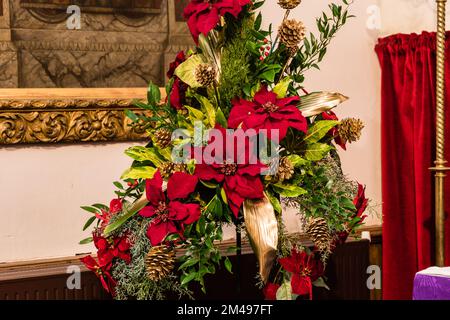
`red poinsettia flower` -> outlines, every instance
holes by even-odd
[[[169,78],[175,77],[170,94],[170,105],[177,110],[180,110],[184,108],[186,97],[186,93],[189,86],[183,82],[178,77],[174,76],[175,71],[178,66],[186,60],[186,56],[184,51],[180,51],[177,55],[175,59],[170,65],[169,69],[167,73],[167,77]]]
[[[218,25],[221,17],[228,13],[237,18],[243,7],[244,6],[251,3],[251,0],[192,0],[186,7],[184,11],[184,15],[187,20],[188,26],[194,39],[197,43],[199,35],[202,33],[206,35]]]
[[[198,181],[197,177],[185,173],[179,172],[174,173],[170,178],[167,185],[167,192],[163,192],[163,180],[159,171],[157,171],[152,179],[146,180],[146,195],[149,205],[145,207],[139,212],[142,217],[153,217],[147,231],[147,235],[153,247],[158,245],[164,240],[167,235],[175,233],[182,233],[184,225],[191,224],[198,220],[200,216],[200,208],[199,204],[189,203],[184,203],[178,200],[187,199],[190,194],[194,192]]]
[[[356,208],[356,216],[361,218],[360,223],[366,218],[365,214],[363,217],[363,214],[367,208],[369,200],[365,197],[365,187],[362,185],[358,183],[358,190],[357,194],[354,199],[353,202]]]
[[[176,56],[175,60],[174,61],[170,63],[168,73],[167,71],[167,76],[169,79],[173,77],[176,69],[178,66],[186,60],[186,56],[184,51],[180,51]]]
[[[122,200],[120,199],[114,199],[110,201],[109,211],[103,210],[101,210],[101,213],[97,213],[95,214],[98,219],[101,220],[100,229],[102,230],[106,227],[110,220],[110,219],[113,215],[118,213],[122,211]]]
[[[330,136],[334,137],[334,140],[336,144],[340,146],[343,150],[346,150],[346,145],[345,141],[343,141],[339,135],[337,127],[333,127],[328,133]],[[327,111],[329,112],[323,112],[322,115],[323,120],[334,120],[338,121],[339,120],[336,114],[332,111]]]
[[[111,263],[105,264],[98,262],[91,256],[87,256],[80,259],[89,270],[93,271],[100,280],[104,289],[109,293],[113,295],[115,294],[114,289],[116,285],[116,281],[113,278],[111,274]]]
[[[285,137],[289,127],[296,129],[300,131],[307,132],[307,121],[300,111],[296,106],[299,102],[300,98],[297,96],[278,99],[276,93],[268,91],[267,86],[262,86],[261,90],[255,94],[253,101],[245,100],[241,98],[237,100],[233,101],[233,107],[231,110],[228,122],[229,128],[237,128],[242,125],[243,129],[268,129],[270,139],[270,130],[273,129],[279,130],[279,139],[281,140]]]
[[[188,85],[186,84],[177,77],[176,77],[173,83],[172,89],[170,93],[170,105],[177,110],[181,110],[184,109],[185,102],[186,100],[186,94],[188,87]]]
[[[360,226],[367,216],[363,214],[367,208],[369,200],[365,196],[365,187],[362,185],[358,183],[358,190],[353,202],[356,208],[356,211],[353,217],[360,217],[360,220],[355,224],[347,227],[351,230],[358,226],[359,224]],[[346,241],[349,235],[349,232],[345,231],[341,231],[341,232],[337,234],[338,238],[336,243],[342,244]]]
[[[277,292],[281,285],[272,283],[266,283],[268,284],[264,287],[263,292],[264,295],[266,300],[277,300],[276,295]]]
[[[291,256],[278,259],[279,262],[283,268],[285,270],[292,273],[291,281],[292,291],[294,294],[301,295],[309,295],[311,298],[312,292],[312,283],[324,274],[324,267],[321,261],[316,259],[313,254],[308,254],[304,251],[299,252],[296,248],[293,248],[291,252]]]
[[[130,248],[130,244],[128,241],[127,236],[118,237],[114,238],[106,238],[98,234],[94,233],[93,236],[94,244],[98,250],[97,255],[100,263],[105,265],[112,262],[115,257],[122,259],[127,263],[130,263],[131,259]]]
[[[263,191],[264,189],[260,176],[267,167],[258,160],[250,162],[251,157],[248,153],[249,146],[247,143],[243,150],[237,150],[237,145],[232,145],[229,138],[233,136],[230,132],[217,125],[215,129],[219,130],[223,139],[222,150],[216,150],[213,161],[203,161],[196,165],[195,174],[200,180],[209,181],[213,180],[219,183],[223,183],[223,187],[226,194],[229,206],[234,215],[238,217],[239,211],[242,204],[246,199],[260,199],[264,197]],[[233,146],[234,150],[228,150]],[[231,155],[231,159],[226,157]],[[208,143],[213,143],[213,140]]]

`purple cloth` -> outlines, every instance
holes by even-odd
[[[450,300],[450,278],[441,276],[430,275],[422,274],[416,274],[414,281],[413,300]]]

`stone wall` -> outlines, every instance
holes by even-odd
[[[175,6],[184,6],[187,1],[169,0],[125,0],[99,1],[87,0],[83,1],[59,0],[0,0],[3,5],[0,11],[0,88],[61,87],[139,87],[146,86],[150,80],[163,86],[165,67],[179,50],[191,46],[192,42],[184,22],[180,20],[180,9]],[[69,4],[78,4],[81,9],[81,30],[69,30],[66,23],[69,16],[65,11]]]

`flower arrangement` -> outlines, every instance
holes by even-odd
[[[205,277],[222,265],[231,272],[233,266],[228,258],[222,256],[217,244],[223,237],[223,226],[232,224],[244,229],[258,259],[260,284],[267,299],[294,299],[300,296],[312,297],[312,285],[327,287],[323,277],[327,259],[337,245],[342,242],[362,224],[368,201],[365,197],[363,186],[346,178],[342,172],[336,148],[358,140],[364,125],[360,120],[351,118],[340,121],[331,110],[347,99],[342,94],[325,92],[308,93],[302,86],[305,70],[316,68],[325,55],[330,41],[351,16],[348,11],[349,1],[342,0],[342,4],[329,4],[330,14],[325,13],[317,19],[318,34],[307,34],[303,23],[289,18],[290,10],[300,5],[301,0],[279,0],[279,5],[287,11],[278,31],[261,29],[262,17],[258,10],[265,1],[237,0],[191,0],[185,9],[184,14],[196,45],[193,50],[179,53],[167,72],[168,82],[164,93],[154,84],[149,85],[147,102],[135,102],[144,110],[139,115],[127,110],[127,115],[135,122],[146,127],[151,139],[147,146],[134,146],[124,152],[134,160],[132,166],[123,173],[121,182],[114,182],[117,197],[108,206],[96,204],[82,208],[93,214],[85,224],[84,231],[96,222],[92,236],[80,243],[95,242],[97,257],[88,256],[81,259],[88,268],[96,273],[105,289],[118,299],[162,299],[174,293],[182,297],[192,297],[188,285],[197,281],[206,293]],[[295,208],[307,234],[314,243],[314,248],[303,247],[298,239],[286,233],[283,223],[283,208],[286,204]]]

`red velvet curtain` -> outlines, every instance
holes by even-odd
[[[432,166],[435,156],[435,93],[436,37],[434,33],[425,32],[420,35],[414,34],[409,35],[399,34],[380,39],[376,49],[382,70],[382,187],[383,211],[383,299],[411,299],[412,295],[413,281],[415,273],[434,264],[434,178],[428,168]],[[446,88],[447,94],[446,98],[447,112],[446,135],[447,139],[446,158],[450,161],[450,80],[447,76]],[[450,207],[450,175],[446,181],[446,212]],[[446,219],[446,251],[450,250],[450,219]],[[446,67],[447,75],[450,74],[450,64],[449,39],[445,50],[449,52]],[[446,264],[450,265],[450,254],[446,253]]]

